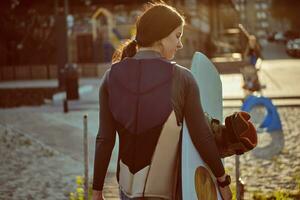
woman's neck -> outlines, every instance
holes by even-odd
[[[161,51],[159,51],[161,50],[155,47],[140,47],[140,49],[139,47],[137,51],[139,52],[140,51],[154,51],[162,55]]]

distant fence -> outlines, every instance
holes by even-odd
[[[35,65],[31,66],[29,65],[25,65],[23,66],[1,66],[0,69],[0,81],[24,80],[51,79],[56,79],[58,74],[58,70],[56,65]],[[77,64],[77,66],[78,72],[80,77],[102,77],[105,71],[110,67],[110,63],[87,63],[85,64]]]
[[[37,65],[31,66],[25,65],[23,66],[0,66],[0,81],[24,80],[32,80],[43,79],[41,80],[50,79],[57,79],[58,70],[56,65]],[[102,77],[106,70],[110,67],[111,63],[82,63],[77,65],[78,72],[80,77]],[[239,73],[241,67],[245,66],[246,63],[243,61],[236,61],[225,59],[217,60],[219,59],[212,59],[213,63],[215,64],[217,68],[220,73]],[[178,63],[190,69],[191,60],[178,60]]]

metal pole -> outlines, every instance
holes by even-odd
[[[88,183],[88,136],[87,138],[88,130],[88,116],[86,115],[85,114],[83,118],[84,128],[84,138],[83,142],[84,148],[84,200],[88,200],[88,188],[89,190]]]
[[[246,0],[243,1],[244,11],[245,16],[244,20],[245,26],[249,31],[249,28],[251,32],[251,30],[249,27],[248,20],[249,15],[248,17],[248,10],[247,5],[248,7]]]
[[[68,48],[69,43],[68,30],[68,23],[67,19],[69,14],[69,2],[68,0],[64,0],[64,13],[66,28],[65,32],[66,31],[65,35],[66,33],[66,43],[65,41],[66,49],[66,63],[68,66],[69,62],[69,46]]]
[[[54,3],[54,14],[55,16],[58,15],[58,0],[55,0]]]
[[[67,17],[69,13],[69,4],[68,0],[64,0],[64,7],[65,17]]]
[[[236,172],[235,170],[236,176],[236,198],[237,200],[241,200],[240,187],[240,183],[239,179],[240,175],[240,164],[239,157],[241,156],[237,155],[235,157]]]

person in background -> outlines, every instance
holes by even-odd
[[[256,37],[253,35],[249,35],[248,40],[248,44],[245,50],[244,54],[244,58],[247,64],[247,65],[242,68],[241,71],[244,80],[243,89],[245,89],[246,96],[256,91],[260,91],[262,89],[262,85],[260,83],[258,75],[259,66],[257,66],[257,63],[258,59],[262,59],[261,48],[258,42]]]
[[[180,157],[180,150],[183,119],[185,120],[193,143],[198,152],[210,168],[219,183],[219,190],[224,200],[232,199],[232,194],[229,186],[230,178],[225,172],[220,157],[216,143],[206,120],[201,104],[199,90],[196,82],[189,70],[171,61],[174,57],[176,52],[184,46],[181,41],[185,23],[184,17],[174,8],[164,3],[149,3],[147,7],[137,20],[136,25],[136,37],[127,42],[115,52],[110,69],[105,73],[99,92],[100,109],[99,114],[99,129],[96,141],[93,186],[93,200],[103,200],[103,185],[111,155],[115,142],[117,132],[119,136],[119,150],[117,170],[117,178],[120,189],[120,196],[121,200],[140,199],[182,199],[181,190]]]
[[[258,42],[256,37],[254,35],[250,35],[248,39],[248,44],[244,53],[244,57],[247,58],[248,62],[253,66],[255,66],[258,59],[258,58],[262,58],[261,49],[261,48]]]

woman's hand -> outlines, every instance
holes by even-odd
[[[218,177],[217,178],[218,183],[219,187],[219,190],[223,200],[232,200],[232,193],[230,187],[229,188],[231,181],[230,176],[229,176],[226,174],[222,175],[224,176]],[[224,183],[221,185],[224,185],[222,188],[219,184],[219,182]]]
[[[95,200],[105,200],[103,196],[102,191],[93,190],[93,195],[92,199]]]
[[[219,190],[221,194],[223,200],[232,200],[232,193],[230,188],[229,185],[224,187],[219,187]]]

